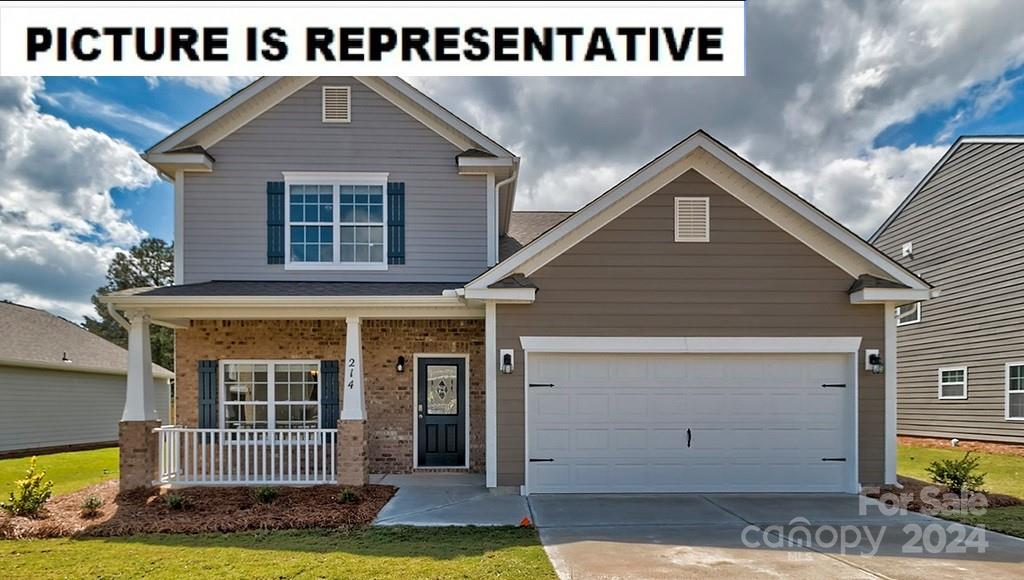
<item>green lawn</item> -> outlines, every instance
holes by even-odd
[[[988,491],[1024,498],[1024,457],[993,454],[971,453],[980,457],[980,469],[986,475],[984,488]],[[956,513],[944,513],[939,515],[945,518],[976,525],[983,525],[988,529],[1024,538],[1024,505],[989,509],[982,515],[978,516]],[[900,445],[898,449],[898,474],[903,475],[930,482],[930,475],[924,470],[932,461],[962,457],[965,451],[961,450],[928,448]]]
[[[972,453],[980,458],[980,469],[986,475],[984,488],[988,491],[1024,498],[1024,457],[992,454]],[[966,451],[949,449],[938,449],[898,445],[898,474],[930,482],[930,476],[924,469],[933,461],[945,459],[954,459],[962,457]]]
[[[114,447],[94,450],[60,453],[38,456],[38,467],[46,472],[46,477],[54,482],[54,495],[70,493],[104,480],[117,477],[118,473],[118,449]],[[13,482],[23,477],[30,460],[26,458],[0,460],[0,501],[6,500],[7,496],[13,489]]]
[[[370,528],[353,531],[300,531],[190,535],[145,535],[113,539],[0,541],[0,578],[186,578],[401,578],[476,578],[537,579],[556,577],[534,530],[519,528]]]

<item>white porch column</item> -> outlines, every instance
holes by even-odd
[[[884,475],[886,484],[897,484],[897,463],[896,459],[897,447],[897,350],[896,307],[895,303],[885,303],[884,308],[884,326],[885,340],[883,357],[885,390],[885,436]]]
[[[349,317],[345,320],[347,324],[346,345],[346,359],[343,364],[342,375],[342,387],[344,391],[342,410],[340,416],[341,420],[366,420],[363,384],[361,353],[361,321],[359,317]]]
[[[128,364],[126,398],[122,421],[147,421],[158,420],[155,404],[155,397],[152,372],[150,333],[150,317],[141,311],[126,312],[130,324],[128,342]]]
[[[497,360],[498,354],[496,340],[496,304],[488,301],[485,305],[485,445],[486,452],[485,457],[486,486],[492,488],[497,486],[497,369]]]

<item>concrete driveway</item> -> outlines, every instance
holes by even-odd
[[[561,578],[706,578],[899,578],[944,579],[1021,577],[1024,565],[1024,541],[988,531],[982,535],[973,528],[917,514],[889,515],[882,513],[876,501],[849,495],[813,494],[690,494],[682,495],[533,495],[528,501],[543,544]]]

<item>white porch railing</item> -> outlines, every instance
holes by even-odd
[[[159,436],[159,483],[181,485],[301,485],[335,483],[337,479],[336,466],[337,430],[327,429],[251,430],[200,429],[169,426],[156,429]]]

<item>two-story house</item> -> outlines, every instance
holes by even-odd
[[[1024,230],[1020,227],[1024,198],[1024,136],[965,136],[957,140],[930,172],[874,234],[871,240],[891,257],[936,285],[942,292],[926,304],[911,302],[898,309],[899,372],[898,377],[898,431],[906,435],[1024,443],[1024,343],[1020,319],[1024,318],[1024,291],[1015,276],[1024,265]]]
[[[130,329],[132,362],[122,436],[122,486],[334,482],[362,485],[370,474],[452,470],[485,474],[486,485],[530,492],[857,491],[859,484],[895,481],[895,306],[928,298],[929,285],[703,132],[694,133],[573,214],[513,212],[520,159],[400,79],[371,77],[267,78],[255,82],[151,148],[144,157],[175,185],[176,285],[111,294],[106,301]],[[161,426],[154,420],[145,346],[150,323],[175,328],[179,426]]]

